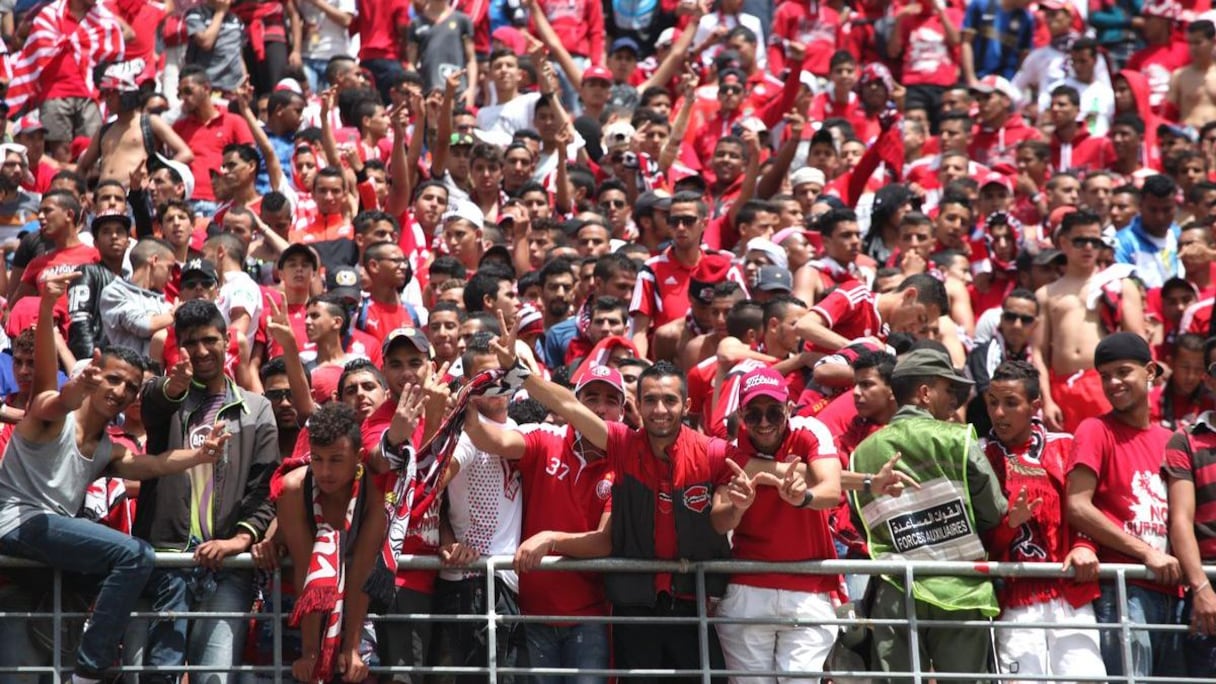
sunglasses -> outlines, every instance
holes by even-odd
[[[745,424],[749,426],[756,426],[767,420],[768,424],[773,425],[779,425],[784,423],[787,418],[784,406],[777,404],[773,404],[764,409],[754,408],[745,410],[742,415],[742,419]]]
[[[276,403],[290,398],[291,394],[291,389],[277,389],[275,390],[266,390],[264,393],[265,398],[272,403]]]
[[[678,226],[695,226],[698,220],[698,217],[694,215],[670,215],[668,220],[671,225]]]
[[[1106,244],[1100,237],[1075,237],[1071,239],[1071,243],[1074,248],[1083,249],[1087,247],[1091,247],[1095,249],[1100,249],[1106,246]]]
[[[1007,311],[1002,311],[1002,321],[1009,323],[1020,322],[1024,325],[1030,325],[1035,322],[1036,317],[1032,315],[1019,314]]]
[[[741,86],[733,85],[728,85],[724,86],[719,86],[719,95],[726,95],[739,94],[743,92],[743,88]]]
[[[201,279],[197,280],[193,280],[186,282],[182,282],[181,287],[182,290],[189,290],[201,288],[210,288],[216,286],[216,281],[211,279]]]
[[[605,200],[600,203],[600,207],[608,209],[618,209],[626,207],[626,202],[623,200]]]

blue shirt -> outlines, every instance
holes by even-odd
[[[578,335],[577,321],[579,316],[575,315],[549,328],[545,333],[543,354],[545,365],[549,368],[557,368],[565,365],[565,357],[568,344]]]
[[[1157,238],[1147,233],[1142,226],[1141,218],[1138,214],[1125,228],[1118,231],[1115,236],[1115,258],[1117,263],[1131,264],[1135,267],[1137,276],[1148,289],[1161,287],[1166,280],[1177,275],[1179,269],[1177,240],[1180,232],[1179,226],[1175,223],[1171,225],[1165,237]]]
[[[293,179],[292,156],[294,152],[295,134],[290,134],[286,136],[278,136],[269,131],[264,129],[280,163],[285,180],[289,185]],[[269,179],[265,159],[262,159],[261,167],[255,179],[255,189],[259,195],[264,195],[272,190],[277,190],[277,188],[270,188]]]
[[[972,40],[974,66],[977,79],[990,75],[997,75],[1011,80],[1018,70],[1021,54],[1030,50],[1032,46],[1033,18],[1027,9],[1004,10],[999,0],[971,0],[966,8],[963,29],[976,32]]]

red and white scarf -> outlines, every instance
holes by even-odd
[[[119,23],[112,12],[101,2],[96,3],[80,21],[76,30],[70,35],[64,35],[60,31],[64,16],[68,13],[68,0],[56,0],[40,10],[33,20],[31,30],[22,49],[11,59],[12,77],[7,93],[7,102],[11,112],[18,112],[28,104],[36,105],[41,103],[42,73],[57,55],[67,51],[84,69],[85,87],[93,91],[93,69],[98,63],[118,61],[124,57],[125,45]]]
[[[322,494],[316,483],[312,482],[312,510],[316,531],[307,575],[301,593],[291,616],[290,624],[296,628],[305,616],[312,613],[326,613],[319,656],[314,667],[314,681],[327,682],[332,675],[333,667],[341,640],[346,572],[342,546],[348,542],[357,512],[361,510],[360,499],[363,486],[363,469],[361,465],[353,482],[342,530],[336,529],[326,521],[322,506]]]

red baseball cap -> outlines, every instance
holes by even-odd
[[[1014,187],[1012,182],[1008,176],[995,172],[990,172],[981,178],[979,186],[981,189],[990,184],[996,184],[1002,186],[1011,194],[1014,192]]]
[[[607,366],[597,364],[589,367],[583,374],[576,387],[575,393],[577,394],[590,384],[596,382],[601,382],[607,384],[624,395],[625,391],[623,377],[617,369]]]
[[[614,80],[612,73],[607,68],[600,66],[592,66],[584,70],[582,77],[583,81],[596,79],[606,81],[612,83]]]
[[[757,397],[766,396],[784,404],[789,400],[788,384],[781,374],[769,367],[763,367],[751,371],[744,376],[740,384],[740,406],[745,407]]]

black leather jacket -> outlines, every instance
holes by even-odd
[[[76,359],[86,359],[91,357],[95,348],[105,344],[99,306],[101,290],[116,278],[115,274],[102,264],[88,264],[80,266],[75,270],[83,274],[68,289],[66,293],[68,308],[68,347]]]

